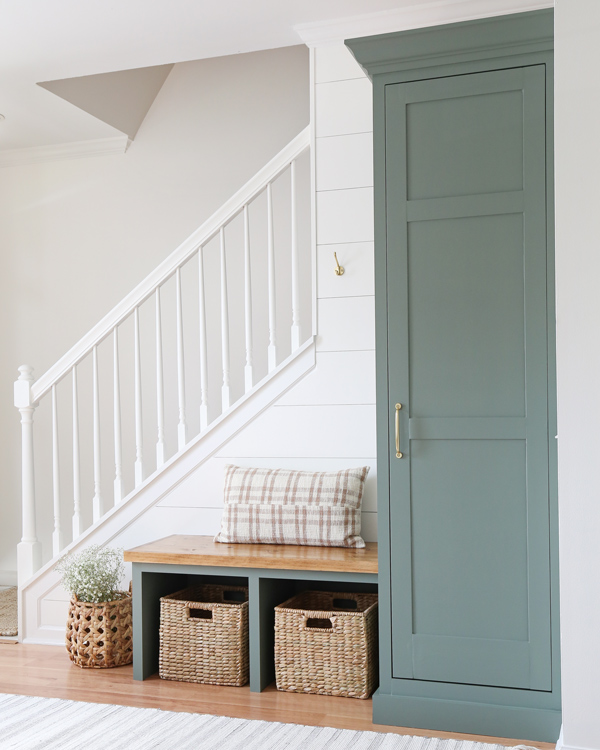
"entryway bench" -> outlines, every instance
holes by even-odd
[[[125,551],[124,558],[133,568],[134,679],[143,680],[158,671],[159,643],[160,598],[199,581],[249,586],[250,690],[258,693],[274,681],[274,607],[304,589],[316,589],[338,591],[377,591],[377,544],[369,543],[362,549],[255,544],[230,544],[214,543],[213,537],[201,536],[174,535]]]

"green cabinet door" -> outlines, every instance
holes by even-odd
[[[548,464],[548,346],[546,240],[545,65],[532,66],[387,85],[385,91],[386,201],[389,395],[391,597],[393,677],[551,691],[550,594]],[[396,458],[396,436],[403,456]]]

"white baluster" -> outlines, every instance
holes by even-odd
[[[53,502],[54,524],[52,539],[53,556],[57,556],[64,547],[61,524],[60,501],[60,480],[59,473],[60,469],[59,456],[59,440],[58,427],[57,406],[56,385],[53,385],[51,390],[52,408],[52,434],[53,456]]]
[[[181,270],[179,267],[176,272],[176,314],[177,336],[177,360],[178,382],[178,408],[179,412],[178,433],[178,450],[182,450],[185,446],[187,441],[186,434],[185,399],[185,380],[184,357],[183,318],[183,313],[181,283]]]
[[[93,471],[94,493],[92,506],[94,523],[98,521],[104,513],[103,500],[100,487],[101,465],[100,424],[99,385],[98,363],[97,346],[94,346],[92,352],[93,382]]]
[[[121,420],[120,384],[119,363],[118,338],[118,329],[116,326],[113,333],[113,389],[114,397],[113,401],[114,405],[114,448],[115,468],[114,491],[114,505],[120,503],[123,497],[122,478],[122,443]]]
[[[245,343],[246,353],[245,376],[245,393],[253,388],[253,353],[252,330],[252,306],[251,273],[250,238],[249,225],[249,215],[248,206],[246,205],[243,212],[244,216],[244,241],[245,295]]]
[[[298,243],[297,230],[297,207],[296,184],[296,160],[291,162],[290,170],[291,188],[291,273],[292,295],[292,314],[291,337],[291,351],[293,352],[300,347],[299,284],[298,261],[297,241]]]
[[[21,541],[17,546],[18,582],[20,586],[33,575],[41,566],[41,545],[37,538],[36,533],[35,492],[34,467],[33,426],[33,415],[35,407],[31,397],[31,383],[33,382],[32,367],[22,365],[19,369],[20,375],[14,386],[14,402],[21,415],[22,437],[22,536]]]
[[[156,303],[156,375],[157,397],[157,433],[156,456],[157,468],[163,465],[165,461],[165,444],[164,421],[164,395],[163,372],[162,333],[162,323],[160,293],[160,288],[156,288]]]
[[[141,351],[139,321],[139,310],[136,306],[134,310],[134,370],[135,392],[135,437],[136,447],[135,451],[134,480],[135,487],[139,486],[143,481],[143,442],[142,419],[141,367]]]
[[[222,227],[220,231],[220,255],[221,277],[221,322],[222,344],[222,362],[223,374],[222,397],[222,412],[228,411],[230,404],[230,372],[229,349],[229,327],[228,304],[227,282],[224,228]]]
[[[277,364],[276,341],[276,308],[275,275],[274,236],[272,194],[272,187],[270,182],[267,186],[267,208],[268,230],[268,300],[269,334],[268,357],[268,371],[270,372],[276,368]]]
[[[208,383],[207,350],[206,316],[205,301],[204,273],[203,256],[203,249],[201,246],[198,253],[199,275],[199,326],[200,348],[200,431],[203,431],[208,426]]]
[[[82,532],[81,505],[80,482],[80,456],[79,433],[78,400],[77,375],[76,365],[72,370],[72,397],[73,455],[73,506],[74,510],[72,519],[73,535],[74,540],[78,538]]]

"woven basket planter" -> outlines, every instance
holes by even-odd
[[[378,678],[377,619],[377,595],[306,591],[275,607],[275,664],[277,690],[310,693],[367,699],[376,687]]]
[[[246,587],[206,584],[188,588],[161,599],[160,626],[159,670],[160,678],[171,680],[219,685],[242,686],[248,682],[249,667],[248,626],[248,591]]]
[[[132,603],[131,594],[121,591],[121,598],[113,601],[100,603],[89,603],[79,601],[76,596],[71,600],[68,615],[66,635],[66,647],[72,662],[82,668],[92,668],[97,669],[121,666],[131,663],[133,658],[132,641]]]

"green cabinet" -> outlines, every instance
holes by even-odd
[[[381,687],[373,702],[375,722],[551,741],[558,737],[560,718],[557,593],[557,570],[552,202],[552,11],[542,11],[346,42],[371,76],[374,83],[379,514],[381,653]]]

